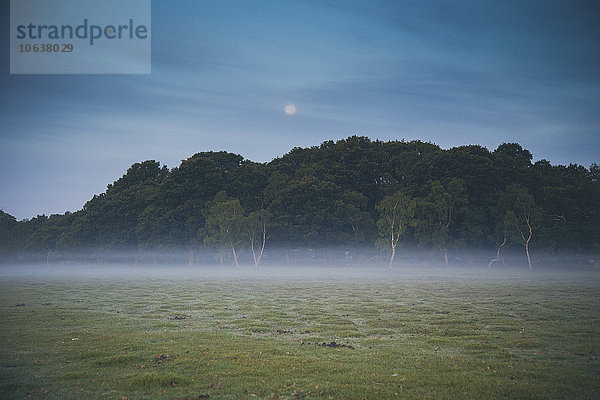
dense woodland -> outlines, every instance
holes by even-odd
[[[554,166],[543,159],[532,164],[532,153],[515,143],[504,143],[493,151],[477,145],[463,146],[445,150],[436,145],[419,141],[373,141],[368,138],[353,136],[337,142],[329,141],[312,148],[295,148],[285,155],[268,163],[256,163],[227,152],[201,152],[183,161],[180,166],[170,169],[153,160],[133,164],[122,177],[108,186],[106,192],[95,196],[78,211],[20,221],[0,210],[0,259],[4,262],[98,262],[114,260],[143,263],[163,262],[210,263],[259,265],[294,261],[326,263],[342,260],[377,260],[386,265],[424,261],[448,265],[476,260],[483,265],[501,266],[505,261],[535,268],[537,262],[558,262],[562,259],[577,257],[590,263],[600,253],[600,167],[594,163],[589,169],[579,165]]]

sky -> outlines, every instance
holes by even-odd
[[[102,193],[134,163],[152,159],[172,168],[197,152],[226,150],[258,162],[268,162],[295,147],[317,146],[324,141],[359,135],[382,140],[419,140],[432,142],[444,148],[477,143],[492,150],[504,142],[517,142],[532,152],[535,160],[545,159],[554,164],[578,163],[586,167],[600,162],[600,9],[598,1],[516,0],[360,1],[152,0],[151,43],[151,75],[9,75],[9,0],[0,0],[0,209],[20,219],[79,210],[93,195]],[[288,115],[284,108],[291,103],[297,112]]]

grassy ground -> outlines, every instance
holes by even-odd
[[[44,279],[4,277],[0,280],[0,398],[5,399],[315,399],[385,399],[402,398],[463,399],[589,399],[600,398],[600,280],[593,275],[581,277],[545,276],[518,272],[508,277],[451,279],[445,276],[414,277],[400,274],[364,279],[276,279],[267,275],[237,279],[197,276],[192,279],[148,277]]]

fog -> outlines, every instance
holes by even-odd
[[[250,252],[240,251],[239,256],[239,265],[234,265],[233,259],[229,253],[208,252],[154,252],[142,253],[138,251],[95,254],[76,253],[64,254],[50,253],[36,259],[0,264],[0,279],[52,280],[87,279],[212,281],[222,280],[259,281],[288,280],[323,281],[414,281],[511,280],[518,281],[540,279],[562,280],[567,277],[596,279],[600,276],[599,259],[589,254],[565,254],[560,257],[534,253],[533,271],[529,270],[525,256],[517,248],[510,251],[499,261],[488,266],[494,255],[491,251],[463,251],[452,255],[447,266],[438,252],[400,249],[390,269],[388,252],[371,249],[324,248],[320,249],[287,249],[266,251],[257,267]]]

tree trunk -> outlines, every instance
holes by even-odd
[[[263,227],[263,236],[261,248],[256,266],[258,266],[259,265],[264,252],[265,245],[266,241],[266,224],[264,224]]]
[[[266,239],[266,224],[263,225],[262,236],[262,240],[260,252],[258,253],[258,257],[257,255],[254,248],[254,233],[249,233],[250,237],[250,243],[254,261],[256,267],[258,267],[260,263],[264,251]]]
[[[189,248],[188,251],[188,265],[190,265],[190,266],[194,264],[194,257],[195,253],[194,249]]]
[[[529,247],[529,241],[527,241],[525,245],[526,252],[528,261],[529,270],[531,271],[532,269],[532,265],[530,256]]]
[[[236,266],[239,266],[238,259],[235,249],[235,248],[232,244],[232,251],[234,262]]]
[[[358,240],[359,226],[358,224],[353,224],[351,225],[354,235],[355,239]]]
[[[395,256],[396,249],[398,241],[399,241],[400,233],[398,233],[395,237],[394,232],[394,223],[392,220],[391,229],[391,244],[392,252],[389,264],[389,269],[391,269]]]
[[[449,265],[448,255],[447,250],[445,245],[443,245],[443,251],[445,262],[446,267],[450,266]]]
[[[531,261],[529,249],[529,244],[532,237],[532,229],[529,215],[526,219],[527,224],[529,232],[528,238],[525,241],[525,246],[528,262],[529,270],[531,271],[532,270],[532,266]]]
[[[249,232],[249,236],[250,246],[253,257],[254,262],[256,267],[258,267],[259,258],[258,260],[257,257],[254,247],[254,233]]]
[[[505,236],[503,241],[497,249],[496,257],[491,260],[488,265],[488,268],[492,268],[491,267],[494,262],[500,262],[504,263],[502,258],[500,254],[501,252],[502,247],[506,244],[507,239],[506,236]]]
[[[525,221],[527,225],[528,229],[528,236],[529,237],[525,238],[525,234],[520,228],[519,230],[522,240],[522,242],[524,245],[527,257],[529,270],[531,271],[532,267],[529,249],[529,244],[531,240],[532,236],[532,229],[530,217],[530,214],[526,214],[525,217]]]

